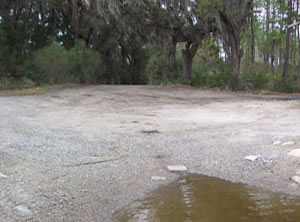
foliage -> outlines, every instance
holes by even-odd
[[[21,74],[20,70],[24,61],[25,57],[23,53],[23,46],[17,42],[15,37],[10,35],[10,34],[5,35],[5,36],[0,34],[0,77],[14,78],[18,78]]]
[[[175,84],[182,83],[181,70],[183,59],[182,55],[179,52],[179,50],[177,50],[176,62],[176,66],[174,71],[170,73],[168,66],[168,58],[165,52],[163,51],[159,51],[155,53],[150,53],[153,54],[149,57],[147,65],[145,71],[147,78],[147,83],[150,84],[161,84],[166,85],[174,83]],[[178,46],[178,49],[180,49],[180,46]],[[153,51],[153,49],[149,51]]]
[[[153,54],[149,59],[148,63],[146,67],[146,71],[148,78],[148,83],[153,84],[155,84],[168,80],[168,64],[167,57],[162,53],[156,53],[158,54]]]
[[[69,55],[67,56],[69,60],[70,69],[69,70],[71,78],[75,80],[75,82],[80,83],[90,83],[88,84],[95,83],[101,83],[103,80],[103,75],[105,71],[105,66],[102,61],[102,59],[99,53],[90,49],[86,48],[83,42],[78,42],[77,46],[74,48],[70,49],[68,53]]]
[[[10,90],[14,89],[29,88],[35,87],[36,84],[30,79],[29,79],[25,77],[18,79],[10,77],[0,77],[0,90]]]
[[[37,87],[35,86],[29,86],[26,88],[25,89],[23,83],[22,83],[19,88],[15,87],[12,88],[7,90],[7,88],[3,88],[0,92],[0,96],[10,96],[29,95],[35,95],[43,93],[49,91],[49,90],[58,89],[69,87],[73,87],[73,85],[66,84],[58,85],[52,85],[54,84],[48,85],[42,85]]]
[[[31,79],[39,84],[46,83],[54,84],[71,82],[78,83],[94,83],[101,80],[101,75],[104,69],[101,62],[101,58],[99,54],[91,50],[84,47],[81,43],[75,48],[68,50],[62,46],[55,42],[48,46],[37,51],[26,61],[24,69],[25,71],[25,76],[30,79]]]
[[[183,77],[187,81],[183,83],[202,86],[254,90],[262,89],[293,92],[299,89],[300,53],[300,33],[298,25],[290,28],[290,37],[287,33],[289,23],[299,21],[299,1],[291,0],[286,1],[280,0],[203,0],[199,1],[189,0],[133,0],[118,1],[98,0],[45,0],[41,1],[31,0],[4,0],[0,8],[0,89],[28,87],[46,83],[84,83],[133,84],[166,84],[182,82]],[[286,78],[282,79],[283,61],[287,61],[288,72]],[[289,54],[284,50],[290,44]]]
[[[237,76],[233,74],[230,64],[226,63],[219,59],[206,60],[206,59],[202,57],[194,67],[193,69],[193,73],[192,84],[196,86],[207,87],[216,87],[228,89],[238,89],[239,86]]]

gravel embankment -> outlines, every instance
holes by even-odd
[[[0,221],[111,221],[114,211],[140,198],[163,183],[168,183],[180,175],[167,172],[167,165],[183,164],[188,167],[188,172],[218,177],[235,182],[240,182],[274,191],[300,195],[300,186],[289,179],[300,169],[300,159],[286,154],[290,151],[300,147],[300,103],[299,96],[274,95],[268,96],[256,96],[240,93],[206,91],[184,87],[118,86],[93,86],[74,89],[68,89],[49,92],[43,95],[29,96],[0,97]],[[151,176],[165,176],[167,181],[151,181]],[[253,162],[243,159],[248,155],[258,155],[258,159]],[[294,141],[293,145],[271,144],[279,140],[283,142]],[[17,206],[28,207],[29,213],[18,211]]]

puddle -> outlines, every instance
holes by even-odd
[[[300,221],[300,198],[292,196],[264,191],[251,188],[245,185],[231,183],[223,180],[204,176],[194,175],[190,175],[161,188],[150,194],[150,196],[144,200],[135,202],[126,209],[119,211],[114,217],[114,221],[119,222],[274,222],[291,221],[296,222]]]

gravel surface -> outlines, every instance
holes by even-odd
[[[0,176],[0,221],[112,221],[112,215],[119,209],[144,196],[158,186],[172,181],[182,174],[167,171],[167,165],[185,165],[190,173],[198,173],[243,183],[274,191],[300,195],[300,185],[290,179],[300,170],[300,158],[286,154],[292,150],[300,147],[300,95],[277,95],[261,96],[244,93],[220,92],[183,87],[120,86],[91,86],[51,91],[43,95],[0,97]],[[295,142],[284,146],[280,143],[273,145],[274,141]],[[255,161],[246,160],[245,156],[258,155]],[[151,180],[151,177],[165,177],[167,180]]]

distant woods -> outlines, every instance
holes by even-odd
[[[44,84],[77,83],[90,84],[162,84],[183,83],[206,87],[217,87],[233,89],[260,89],[294,91],[300,91],[300,56],[299,1],[293,0],[123,0],[3,0],[0,9],[0,89],[28,87]]]

